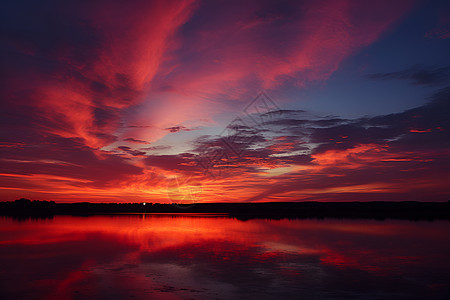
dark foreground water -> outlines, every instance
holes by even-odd
[[[0,217],[0,299],[310,299],[448,299],[450,290],[450,260],[449,221],[428,222],[353,220],[257,220],[244,221],[212,215],[117,215],[84,217],[56,216],[52,219],[26,220],[19,221],[8,217]]]

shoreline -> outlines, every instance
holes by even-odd
[[[0,202],[0,215],[16,217],[50,217],[56,215],[90,216],[95,215],[151,214],[170,215],[182,215],[197,214],[222,216],[236,218],[241,220],[258,219],[304,219],[313,218],[317,219],[328,218],[357,219],[380,219],[435,220],[450,220],[450,201],[444,202],[421,202],[409,201],[389,202],[385,201],[359,202],[272,202],[250,203],[220,203],[172,204],[147,203],[144,205],[140,203],[91,203],[87,202],[75,203],[56,203],[52,201],[42,201],[22,199],[16,201]]]

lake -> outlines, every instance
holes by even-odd
[[[10,217],[0,217],[0,299],[312,299],[448,299],[450,292],[450,240],[450,221],[425,221],[325,219],[278,220],[256,219],[242,221],[221,215],[195,214],[134,214],[129,215],[75,216],[56,216],[46,219],[14,219]]]

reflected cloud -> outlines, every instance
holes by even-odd
[[[381,298],[390,295],[413,299],[431,295],[436,299],[442,298],[450,289],[442,275],[449,266],[445,263],[450,247],[446,235],[450,226],[448,221],[425,222],[346,220],[253,220],[244,222],[229,218],[197,215],[128,215],[81,217],[57,216],[51,220],[16,222],[9,218],[1,218],[0,261],[5,268],[0,277],[2,284],[2,296],[7,298],[32,296],[39,299],[110,297],[115,298],[132,296],[141,299],[151,296],[161,300],[165,297],[207,299],[213,297],[223,299],[256,296],[263,299],[303,297],[324,298],[372,297]]]

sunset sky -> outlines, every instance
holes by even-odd
[[[148,1],[1,1],[0,201],[10,201],[21,197],[62,202],[178,202],[351,201],[391,200],[450,201],[450,1]]]

